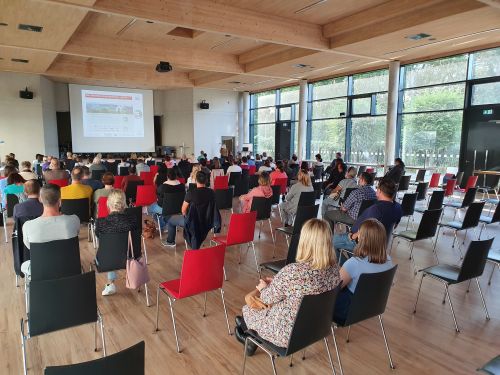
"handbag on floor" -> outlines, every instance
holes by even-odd
[[[150,220],[146,219],[145,221],[144,219],[144,226],[142,234],[144,238],[149,239],[154,239],[156,232],[156,225]]]
[[[129,232],[128,243],[127,257],[126,266],[126,287],[130,289],[137,289],[143,285],[150,281],[149,275],[145,258],[141,255],[139,258],[135,259],[134,256],[133,245],[131,236],[131,232]]]

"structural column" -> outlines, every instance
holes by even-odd
[[[236,149],[238,150],[242,150],[243,145],[244,133],[244,127],[243,125],[244,121],[243,116],[244,118],[243,92],[240,92],[238,98],[238,119],[237,128]]]
[[[386,171],[388,166],[393,164],[395,156],[396,146],[397,114],[398,116],[398,89],[399,83],[400,61],[391,61],[389,67],[388,101],[385,146],[385,154],[384,163]]]
[[[298,146],[297,155],[299,160],[302,160],[306,158],[306,148],[307,126],[307,109],[308,87],[307,80],[300,80],[299,103],[299,110],[298,133]]]
[[[243,129],[243,143],[250,143],[250,135],[249,137],[250,131],[250,96],[248,91],[244,91],[242,96],[243,100],[243,125],[242,123]]]

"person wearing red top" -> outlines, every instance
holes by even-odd
[[[240,201],[242,206],[240,211],[243,213],[247,213],[251,211],[252,202],[254,197],[260,197],[271,198],[273,194],[270,181],[270,175],[266,172],[262,172],[259,176],[258,183],[260,185],[254,188],[248,193],[240,196]]]
[[[284,170],[284,166],[282,162],[280,161],[278,161],[276,166],[276,170],[271,173],[270,175],[271,181],[271,185],[274,185],[277,179],[284,178],[286,178],[287,180],[288,177]]]
[[[121,189],[125,192],[127,189],[128,183],[131,181],[141,181],[141,179],[136,173],[136,168],[134,165],[130,165],[129,168],[129,175],[125,176],[122,181],[121,185]]]

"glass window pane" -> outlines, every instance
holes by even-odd
[[[477,105],[496,104],[500,103],[500,82],[490,82],[492,83],[479,84],[472,86],[472,100],[471,105]]]
[[[297,103],[299,102],[299,86],[296,86],[292,87],[282,88],[280,91],[280,104],[284,104]]]
[[[332,161],[335,157],[335,153],[340,151],[343,155],[345,152],[345,119],[331,119],[329,120],[320,120],[312,121],[311,126],[310,156],[320,153],[325,161]]]
[[[456,84],[406,90],[404,91],[403,106],[403,112],[415,112],[439,110],[462,109],[464,105],[465,83]]]
[[[388,89],[388,70],[380,70],[371,72],[359,74],[353,76],[353,91],[354,95],[376,92],[387,91]]]
[[[347,77],[340,77],[336,78],[317,82],[312,84],[312,88],[313,100],[323,99],[343,96],[347,96]]]
[[[270,122],[274,123],[276,120],[275,116],[276,108],[274,107],[270,107],[266,108],[256,109],[251,110],[251,116],[252,124],[256,124]]]
[[[366,97],[364,98],[360,98],[354,99],[351,101],[352,105],[352,114],[370,114],[371,112],[371,97]]]
[[[423,62],[405,66],[404,72],[405,76],[405,88],[422,86],[452,82],[461,81],[466,79],[467,65],[468,56],[465,54],[431,61]]]
[[[291,107],[285,107],[279,109],[279,120],[283,121],[287,120],[291,120]]]
[[[276,103],[276,92],[277,91],[273,90],[271,91],[263,92],[255,94],[252,103],[254,108],[269,106],[274,106]]]
[[[372,117],[352,118],[352,125],[351,150],[351,156],[350,160],[353,162],[368,163],[375,163],[379,164],[384,162],[386,119],[385,115],[378,117]]]
[[[347,98],[342,98],[340,99],[324,100],[322,101],[312,102],[312,118],[314,119],[329,118],[342,117],[346,115],[347,105]]]
[[[388,95],[387,93],[383,93],[381,94],[376,94],[376,99],[375,97],[376,103],[375,114],[379,115],[381,114],[385,114],[387,113],[388,99]]]
[[[471,58],[473,59],[472,70],[472,79],[482,78],[496,76],[500,76],[500,48],[476,52],[472,54]]]
[[[266,152],[274,156],[275,140],[275,123],[271,124],[262,124],[254,125],[254,146],[255,148],[254,153],[259,153]]]
[[[444,173],[448,167],[458,167],[462,125],[462,110],[449,112],[410,114],[402,115],[401,148],[402,157],[406,165],[421,167],[426,166],[437,167],[437,172]]]

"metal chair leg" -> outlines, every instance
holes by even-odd
[[[452,314],[454,322],[456,333],[460,332],[457,322],[453,307],[450,296],[447,283],[446,285],[445,283],[446,293],[450,307]]]
[[[346,343],[349,343],[350,342],[350,338],[351,326],[348,326],[348,331],[346,339]]]
[[[233,335],[232,334],[229,323],[228,318],[226,306],[224,296],[224,291],[221,287],[220,292],[221,290],[221,297],[223,305],[224,312],[229,335]]]
[[[160,223],[160,216],[158,215],[155,217],[157,218],[158,228],[160,240],[161,244],[163,242],[162,233],[162,231]]]
[[[226,273],[225,267],[223,267],[224,280],[227,281],[228,279]]]
[[[467,289],[466,292],[467,293],[471,292],[470,291],[470,287],[472,280],[471,278],[468,283]]]
[[[269,217],[268,221],[270,228],[271,235],[272,237],[273,243],[275,246],[275,239],[272,226],[271,220]]]
[[[255,263],[256,265],[257,271],[260,275],[260,271],[259,267],[256,253],[255,248],[253,241],[251,242],[250,243],[253,251]]]
[[[249,341],[248,336],[245,340],[244,351],[244,357],[242,369],[242,375],[246,374],[245,373],[245,368],[247,356],[247,353],[248,339]]]
[[[203,317],[206,317],[206,312],[207,296],[207,292],[205,292],[204,295],[204,306]]]
[[[384,327],[382,317],[383,316],[379,315],[379,320],[383,336],[387,352],[391,369],[395,369],[395,367],[393,363],[389,347],[388,342],[386,336]]]
[[[486,320],[490,320],[490,317],[487,308],[485,300],[480,286],[479,280],[480,279],[476,278],[476,281],[481,298],[485,312],[486,316]]]
[[[104,329],[104,325],[102,316],[99,314],[98,313],[99,324],[100,322],[101,337],[103,349],[103,357],[106,357],[106,345]]]
[[[144,236],[141,235],[144,252],[144,255],[146,263],[147,266],[149,264],[148,260],[147,249]]]
[[[148,286],[146,282],[144,285],[145,289],[146,299],[146,306],[149,307],[150,307],[149,294],[148,290]]]
[[[96,353],[98,349],[97,348],[97,329],[98,319],[94,324],[94,350]]]
[[[424,277],[425,277],[425,275],[423,272],[422,276],[419,286],[416,299],[414,307],[414,309],[413,313],[415,314],[420,292]]]
[[[491,285],[491,282],[493,275],[494,272],[496,267],[494,263],[492,266],[492,269],[489,277],[488,284],[489,285]],[[497,264],[497,265],[500,270],[500,264]]]
[[[326,337],[324,339],[325,346],[327,353],[330,365],[331,366],[333,375],[336,375],[336,371],[334,366],[330,351],[328,344],[328,341]]]
[[[27,375],[27,364],[26,345],[26,338],[24,334],[24,322],[22,318],[21,320],[21,342],[23,359],[23,363],[24,375]]]
[[[433,250],[436,250],[436,247],[439,236],[440,231],[441,227],[442,226],[438,226],[438,229],[436,234],[436,238],[434,244]]]
[[[167,296],[169,301],[170,308],[173,325],[175,338],[176,342],[177,352],[179,353],[181,352],[180,349],[179,345],[177,332],[176,327],[174,312],[173,308],[173,304],[172,300],[170,296]],[[175,300],[174,301],[175,303]]]
[[[156,314],[156,322],[155,331],[158,331],[159,313],[159,299],[160,289],[159,286],[157,290],[156,307],[157,305]]]
[[[291,354],[290,357],[289,363],[289,367],[293,367],[293,354]]]
[[[263,221],[260,221],[259,231],[258,236],[259,240],[261,237],[261,231],[262,229]]]
[[[339,365],[341,375],[343,375],[343,369],[342,365],[339,351],[336,339],[335,332],[335,328],[333,325],[331,328],[333,340],[337,357],[337,358]]]

